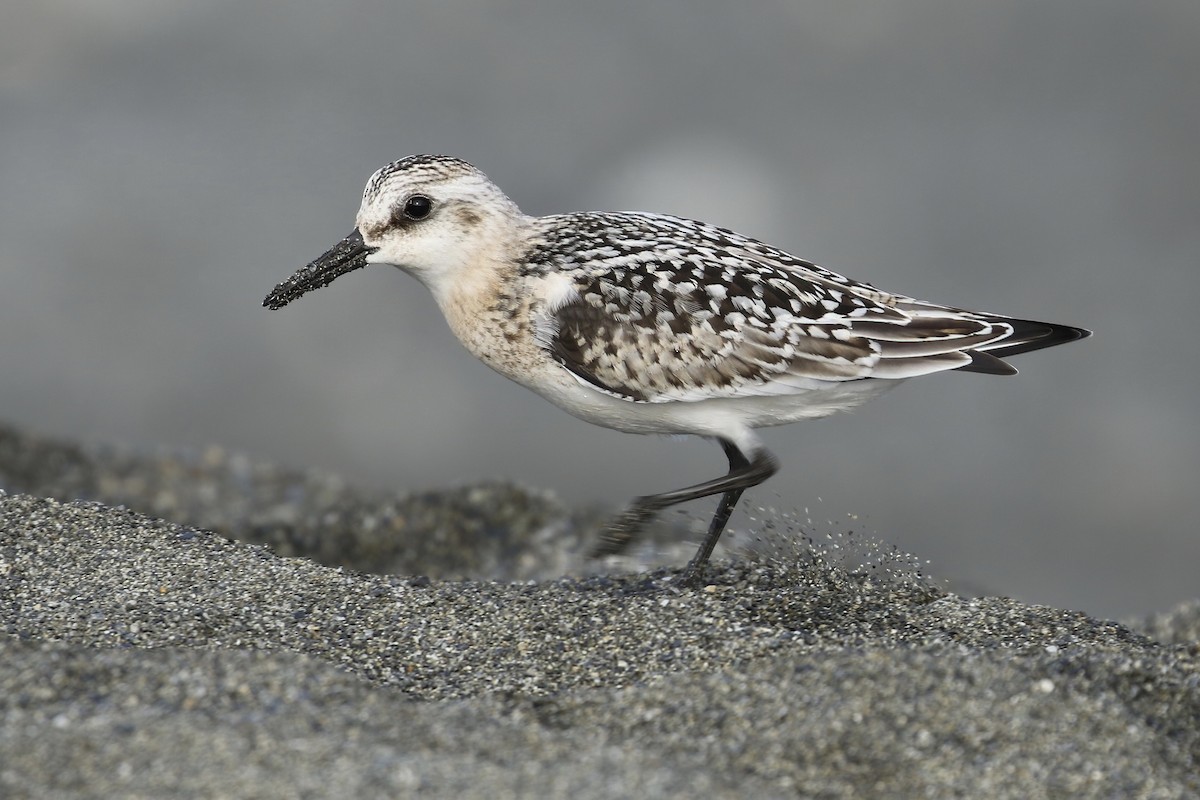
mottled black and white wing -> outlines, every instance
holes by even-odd
[[[553,242],[559,261],[545,265],[570,283],[544,315],[538,339],[578,379],[605,392],[633,401],[660,402],[787,394],[810,390],[821,382],[904,378],[951,369],[1003,374],[1016,372],[999,357],[1049,346],[1084,335],[1077,329],[959,310],[893,295],[833,273],[775,248],[719,228],[677,218],[642,214],[575,215],[555,228],[573,240]]]

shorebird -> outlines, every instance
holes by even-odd
[[[881,290],[843,276],[757,240],[706,223],[662,214],[622,212],[527,216],[481,171],[459,158],[415,154],[381,168],[368,180],[352,233],[270,292],[263,305],[274,310],[367,264],[393,264],[426,285],[461,344],[491,368],[587,422],[632,433],[692,434],[717,440],[728,459],[728,474],[693,486],[637,498],[607,525],[593,556],[621,551],[654,515],[668,506],[720,493],[721,497],[702,544],[681,575],[684,585],[697,582],[742,492],[768,479],[779,467],[755,430],[851,409],[905,379],[948,370],[1008,375],[1017,373],[1003,358],[1088,337],[1085,329],[955,308]]]

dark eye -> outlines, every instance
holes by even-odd
[[[404,216],[411,220],[421,220],[427,217],[430,213],[432,209],[432,202],[429,197],[422,195],[413,195],[406,200],[404,207]]]

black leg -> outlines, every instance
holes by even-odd
[[[724,492],[722,496],[710,525],[706,536],[696,554],[689,562],[682,577],[681,584],[687,586],[697,585],[701,571],[709,559],[732,513],[744,490],[740,488]],[[729,463],[730,473],[748,468],[751,464],[740,450],[725,440],[720,440],[721,444]]]
[[[688,563],[681,578],[681,585],[686,586],[698,585],[701,573],[725,528],[734,508],[744,490],[740,489],[723,493],[705,539],[696,554]]]
[[[733,443],[722,439],[721,443],[729,462],[729,471],[725,476],[689,487],[659,494],[635,498],[627,509],[608,525],[592,555],[596,557],[617,553],[625,548],[653,516],[666,507],[719,493],[723,494],[704,541],[686,569],[683,578],[685,585],[694,582],[715,547],[734,508],[744,490],[763,482],[778,470],[778,464],[772,455],[764,449],[757,450],[749,460]]]

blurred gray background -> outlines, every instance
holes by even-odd
[[[630,497],[719,475],[725,461],[712,443],[630,436],[585,425],[479,365],[456,343],[420,284],[393,269],[361,271],[279,313],[260,308],[267,290],[350,231],[364,181],[378,166],[412,152],[447,152],[475,162],[530,214],[595,209],[657,210],[705,219],[766,240],[848,275],[927,299],[1095,328],[1094,339],[1017,358],[1017,379],[953,373],[914,381],[853,414],[764,432],[786,469],[748,501],[811,520],[813,534],[853,528],[929,559],[931,572],[986,591],[1108,615],[1158,610],[1200,594],[1200,439],[1194,323],[1200,276],[1200,2],[860,0],[837,2],[550,2],[327,3],[274,0],[44,0],[0,10],[0,418],[45,434],[145,446],[223,444],[265,459],[331,470],[372,488],[431,488],[498,476],[553,489],[570,502],[619,505]]]

